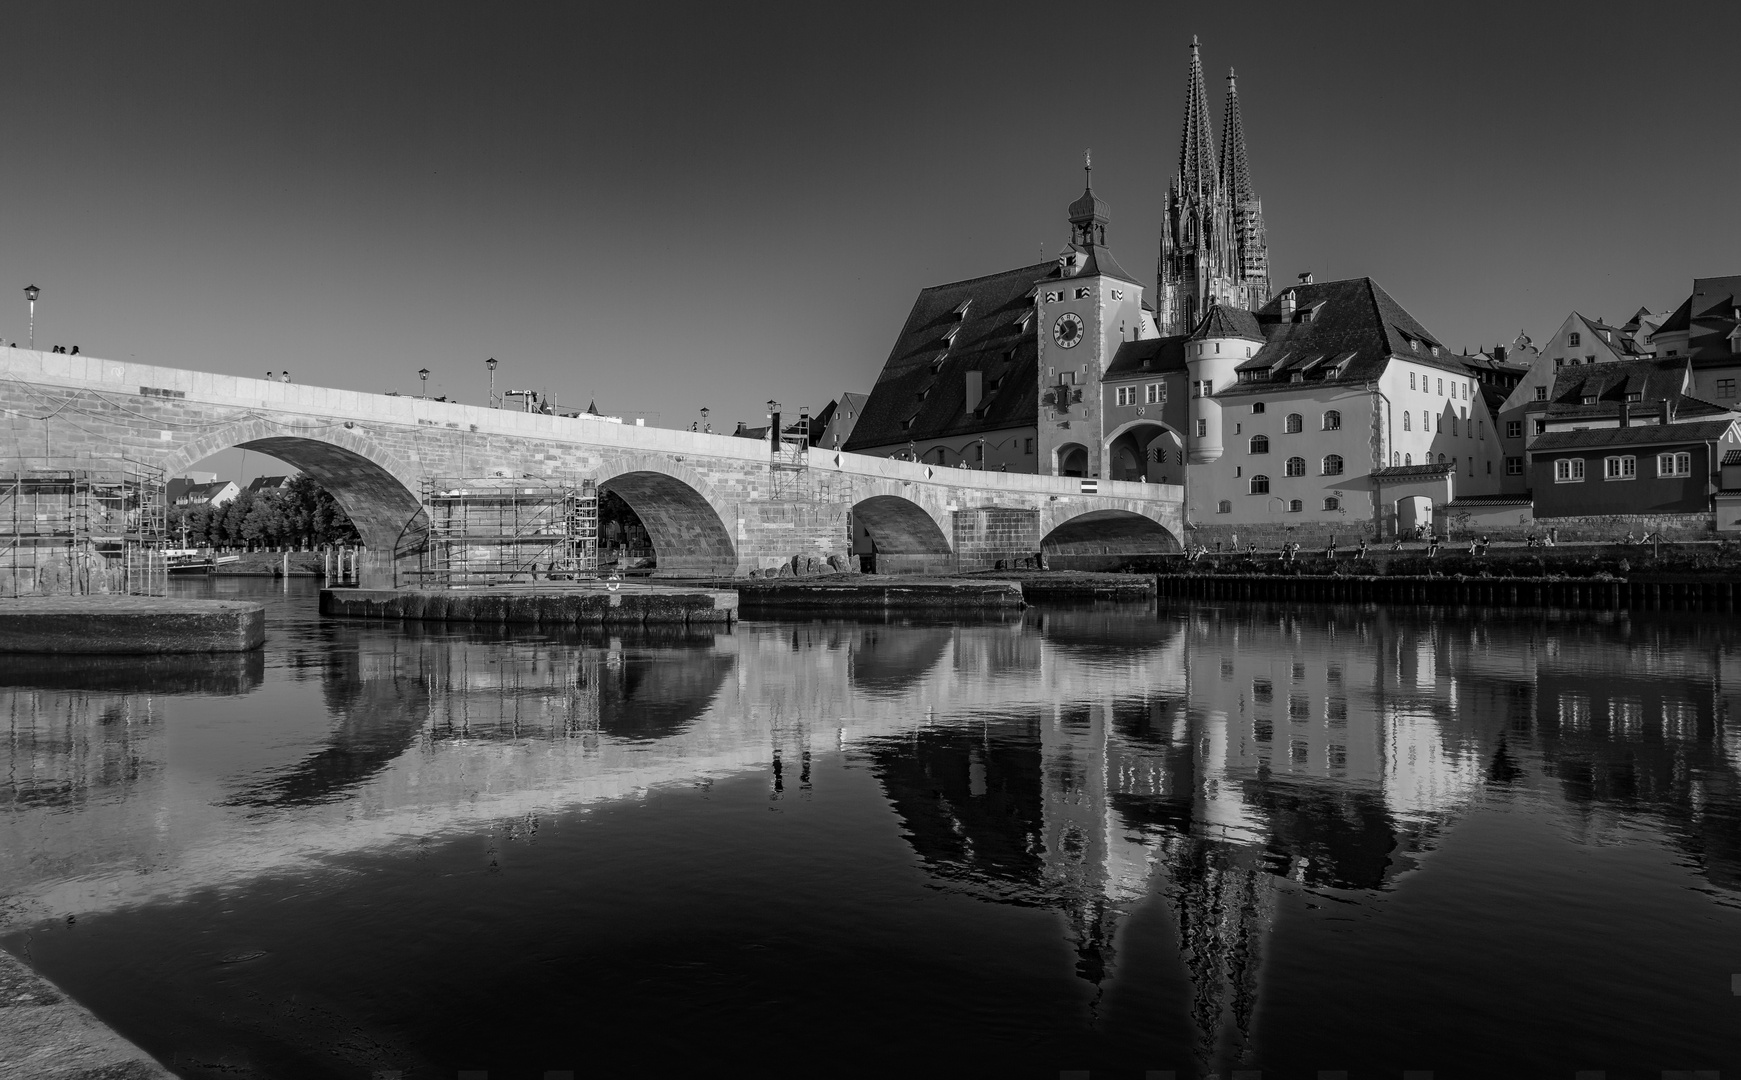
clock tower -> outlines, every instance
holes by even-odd
[[[1085,193],[1068,208],[1073,237],[1051,273],[1039,282],[1035,294],[1039,384],[1038,471],[1043,474],[1089,477],[1107,476],[1101,379],[1122,341],[1154,336],[1152,321],[1145,330],[1141,285],[1118,265],[1104,245],[1110,206],[1093,193],[1091,160],[1085,158]]]

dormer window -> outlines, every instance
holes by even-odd
[[[1638,391],[1626,393],[1625,400],[1629,403],[1639,403],[1642,399],[1642,393]]]
[[[1581,405],[1590,406],[1597,404],[1597,396],[1592,394],[1586,394],[1581,397]]]
[[[965,300],[954,309],[954,314],[958,320],[964,320],[969,309],[972,303],[972,298]]]

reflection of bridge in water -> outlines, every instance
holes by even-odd
[[[407,584],[429,543],[431,512],[422,500],[426,480],[437,477],[590,480],[627,501],[647,530],[663,576],[731,575],[802,556],[852,556],[850,523],[874,540],[881,572],[972,569],[1045,551],[1055,562],[1083,564],[1179,549],[1182,488],[1102,479],[1095,490],[1076,478],[957,469],[816,449],[796,469],[758,440],[606,422],[598,417],[540,415],[0,347],[0,440],[21,470],[123,457],[172,477],[217,452],[236,446],[268,454],[306,473],[332,493],[357,526],[367,547],[360,583],[370,588]]]
[[[1738,653],[1733,633],[1633,626],[1626,637],[1581,623],[1418,621],[1381,612],[1204,609],[1162,619],[1107,610],[1032,612],[1025,623],[927,627],[872,624],[750,624],[733,633],[495,641],[441,627],[400,633],[350,624],[263,695],[258,668],[188,679],[182,697],[80,687],[69,671],[12,674],[0,695],[10,732],[4,877],[13,924],[51,912],[111,910],[328,866],[336,858],[475,833],[709,780],[761,777],[773,799],[828,781],[815,764],[830,756],[868,765],[880,782],[912,850],[936,882],[987,901],[1057,910],[1083,979],[1105,990],[1130,962],[1120,944],[1129,913],[1152,898],[1166,904],[1191,987],[1200,1061],[1235,1063],[1249,1044],[1278,890],[1387,891],[1487,787],[1528,785],[1575,808],[1594,833],[1613,829],[1620,813],[1652,816],[1720,891],[1741,884],[1741,827],[1725,816],[1741,765],[1741,734],[1728,717]],[[274,745],[236,717],[238,703],[273,727]],[[1587,677],[1592,655],[1620,674],[1595,686]]]

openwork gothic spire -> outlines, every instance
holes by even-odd
[[[1227,80],[1227,94],[1219,168],[1219,180],[1230,201],[1236,206],[1253,198],[1235,71],[1230,68]]]
[[[1198,41],[1193,35],[1191,52],[1187,98],[1181,149],[1179,176],[1183,193],[1200,197],[1211,194],[1216,189],[1215,154]]]
[[[1267,248],[1261,205],[1252,187],[1236,79],[1230,71],[1220,156],[1216,155],[1204,84],[1199,41],[1192,37],[1179,171],[1169,184],[1164,209],[1156,294],[1157,321],[1165,334],[1189,334],[1216,303],[1253,311],[1269,299]]]

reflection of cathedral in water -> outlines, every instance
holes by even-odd
[[[1230,608],[1181,613],[1167,639],[1133,649],[1129,629],[1052,613],[1035,669],[1056,688],[1056,702],[941,724],[873,743],[872,760],[915,850],[934,876],[988,901],[1054,909],[1076,950],[1078,975],[1102,990],[1119,977],[1120,922],[1145,896],[1160,895],[1172,913],[1179,953],[1191,984],[1197,1060],[1206,1069],[1250,1061],[1265,951],[1279,889],[1388,891],[1486,789],[1551,777],[1569,800],[1594,807],[1616,802],[1662,814],[1714,882],[1733,890],[1741,862],[1741,822],[1710,819],[1733,812],[1741,732],[1718,706],[1715,686],[1741,683],[1712,676],[1735,643],[1688,652],[1638,634],[1620,643],[1604,631],[1572,625],[1426,621],[1379,612]],[[1558,663],[1563,647],[1577,666]]]
[[[1139,905],[1164,904],[1190,992],[1196,1056],[1207,1069],[1247,1061],[1256,1043],[1265,954],[1281,899],[1293,889],[1363,894],[1390,889],[1474,803],[1519,787],[1577,811],[1569,817],[1598,838],[1645,814],[1686,853],[1716,891],[1741,892],[1741,822],[1735,819],[1741,743],[1741,637],[1721,625],[1477,620],[1321,607],[1223,606],[1153,613],[1115,609],[1029,612],[1026,624],[913,626],[866,623],[762,625],[671,638],[499,639],[439,629],[337,626],[326,648],[273,668],[267,695],[261,658],[121,661],[100,670],[43,659],[0,671],[6,817],[0,879],[44,911],[91,910],[221,885],[408,838],[488,830],[503,822],[714,777],[765,776],[775,798],[818,785],[817,756],[838,753],[873,770],[930,880],[986,901],[1054,912],[1097,1004],[1139,962],[1124,936]],[[246,737],[241,710],[268,710],[273,740]],[[226,748],[218,770],[187,749],[202,739]]]

